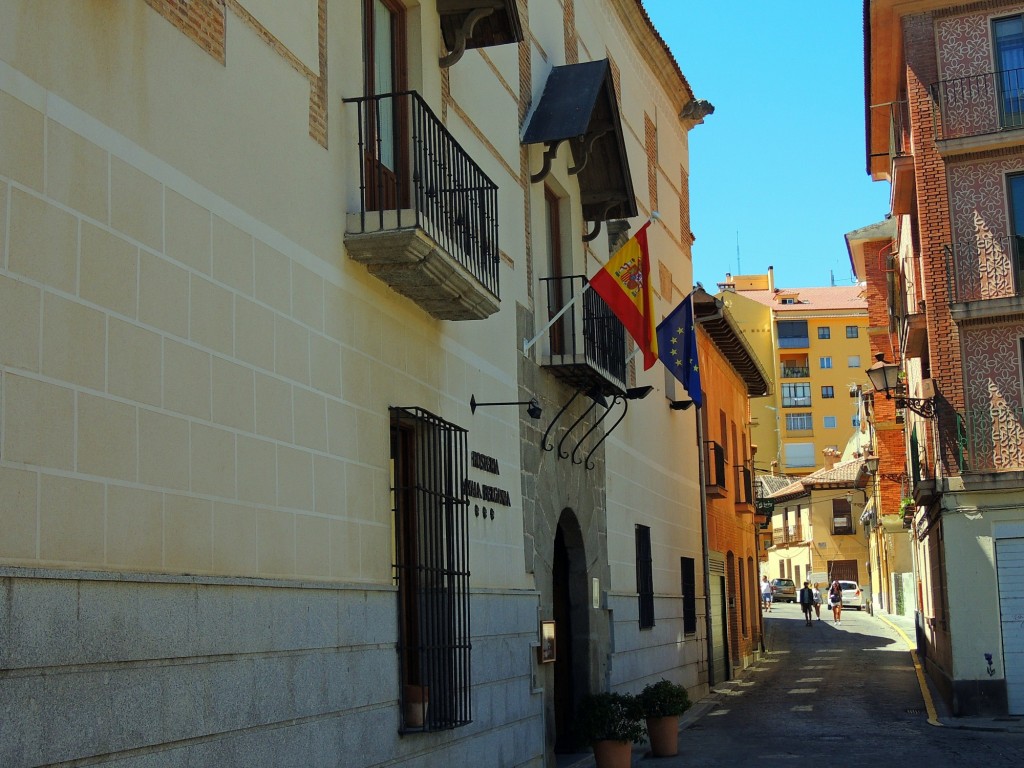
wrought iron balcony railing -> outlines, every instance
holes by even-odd
[[[932,85],[932,93],[936,109],[936,139],[943,140],[981,136],[1024,127],[1024,69],[1010,69],[942,81]]]
[[[707,440],[705,444],[705,485],[708,492],[724,493],[726,486],[726,474],[725,451],[723,446],[715,441]]]
[[[622,324],[599,295],[594,290],[585,290],[588,281],[585,275],[540,278],[547,297],[548,319],[552,318],[581,292],[581,298],[552,325],[546,336],[546,346],[542,346],[542,364],[551,367],[555,374],[572,385],[584,389],[596,386],[605,394],[625,392],[626,370],[626,334]]]
[[[951,304],[1021,296],[1024,291],[1024,285],[1021,256],[1024,252],[1024,238],[1018,235],[1002,236],[982,235],[972,240],[946,245],[944,249],[947,265],[950,300]]]
[[[776,546],[786,544],[797,543],[803,541],[803,532],[801,523],[796,523],[773,529],[773,542]]]
[[[810,371],[809,367],[791,366],[782,365],[781,368],[781,372],[780,376],[785,379],[790,378],[810,378]]]
[[[754,499],[752,483],[752,474],[749,466],[739,465],[735,467],[736,473],[736,504],[752,504]]]
[[[1024,471],[1024,409],[1003,403],[957,415],[957,438],[960,472],[983,472]]]
[[[883,176],[887,174],[893,183],[900,183],[902,174],[908,169],[912,170],[912,160],[908,153],[910,124],[907,115],[907,101],[895,101],[872,106],[871,132],[870,147],[878,149],[869,156],[869,172],[873,175]],[[882,143],[884,135],[881,131],[888,128],[887,145]],[[878,130],[873,130],[876,125]]]
[[[498,210],[497,187],[444,126],[417,92],[408,91],[348,99],[344,102],[356,105],[360,167],[359,208],[348,216],[346,242],[353,257],[367,265],[373,273],[441,318],[461,320],[496,312],[499,291]],[[420,230],[428,238],[409,245],[407,235]],[[430,263],[439,250],[450,263],[443,266]],[[465,295],[478,289],[464,283],[475,281],[487,295]],[[451,312],[468,312],[468,317],[444,317]],[[449,305],[468,304],[465,309]]]

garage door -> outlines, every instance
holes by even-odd
[[[1024,538],[996,539],[997,573],[999,588],[1000,614],[1003,654],[1003,662],[1007,688],[1008,709],[1010,714],[1024,715]]]

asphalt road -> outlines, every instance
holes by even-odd
[[[782,604],[766,616],[767,656],[743,673],[741,678],[715,687],[718,704],[680,733],[680,753],[677,757],[656,759],[635,755],[634,764],[669,768],[686,767],[827,765],[839,768],[898,764],[902,768],[959,766],[1016,767],[1024,765],[1024,732],[994,732],[928,725],[924,699],[907,645],[892,627],[867,613],[844,609],[841,626],[833,626],[830,613],[823,605],[821,620],[806,628],[798,605]]]

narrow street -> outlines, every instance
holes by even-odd
[[[903,768],[923,766],[1019,766],[1024,758],[1024,723],[1021,719],[956,721],[939,710],[944,726],[931,726],[907,644],[890,624],[865,612],[844,610],[840,627],[834,626],[827,608],[811,628],[805,626],[798,604],[780,604],[766,616],[767,656],[736,679],[715,687],[711,700],[696,704],[680,737],[680,753],[674,758],[653,759],[640,749],[634,752],[634,765],[708,767],[754,764],[765,766],[824,763],[835,766],[871,766],[897,763]]]

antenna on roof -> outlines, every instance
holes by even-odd
[[[737,229],[736,236],[736,243],[737,265],[737,274],[742,274],[740,259],[740,251],[738,231]]]
[[[830,275],[831,287],[835,287],[836,283],[835,282],[834,271],[830,269]]]

